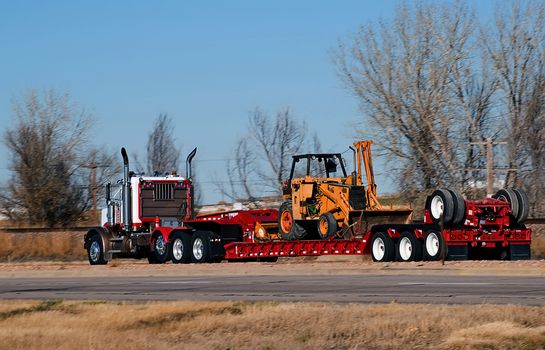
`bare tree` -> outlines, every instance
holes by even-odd
[[[10,165],[13,175],[6,185],[6,190],[0,194],[0,210],[11,219],[36,224],[45,224],[50,226],[73,224],[87,207],[89,202],[89,169],[84,167],[89,158],[87,139],[92,118],[90,114],[73,103],[67,94],[61,95],[50,89],[41,94],[31,90],[23,100],[13,102],[14,126],[4,131],[4,141],[11,155]]]
[[[177,171],[180,157],[180,150],[176,145],[176,140],[173,133],[174,127],[172,119],[165,114],[160,114],[155,121],[153,128],[149,135],[147,145],[147,173],[152,174],[156,173],[163,174],[169,172]]]
[[[535,209],[539,208],[538,193],[543,193],[545,186],[545,108],[545,5],[540,1],[527,1],[522,4],[518,1],[512,1],[510,7],[500,7],[496,10],[494,24],[481,30],[481,43],[487,55],[486,64],[492,67],[498,82],[499,90],[497,108],[501,113],[504,127],[503,135],[507,143],[506,155],[508,168],[515,170],[507,172],[506,185],[527,188]]]
[[[259,108],[256,108],[249,117],[247,127],[247,135],[238,139],[234,148],[232,158],[228,160],[227,165],[228,186],[217,185],[223,195],[233,200],[240,198],[246,198],[253,200],[266,194],[279,195],[281,191],[281,182],[289,176],[292,155],[299,153],[303,150],[308,151],[313,147],[319,150],[320,146],[318,138],[309,139],[305,123],[297,120],[292,114],[288,108],[278,111],[273,117]]]
[[[357,98],[365,118],[359,133],[359,137],[370,138],[394,161],[389,163],[402,193],[412,201],[428,189],[439,187],[465,189],[470,179],[467,169],[473,168],[478,161],[470,146],[471,142],[484,139],[492,118],[490,100],[495,88],[494,82],[477,70],[472,51],[475,47],[473,14],[462,4],[442,5],[416,3],[413,8],[405,4],[398,8],[392,23],[381,21],[376,31],[372,25],[363,26],[348,44],[340,43],[335,58],[340,76],[346,86]]]

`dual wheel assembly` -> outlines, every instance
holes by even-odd
[[[154,250],[148,258],[150,263],[164,263],[171,259],[174,264],[183,263],[194,263],[217,262],[219,261],[212,256],[211,241],[211,237],[209,232],[203,231],[196,231],[191,235],[184,232],[176,232],[172,233],[171,240],[167,243],[162,235],[157,235],[153,242]]]
[[[373,234],[371,242],[371,253],[373,261],[378,262],[400,261],[402,262],[426,260],[429,261],[440,259],[444,243],[441,238],[440,232],[433,230],[429,230],[425,233],[424,240],[418,239],[413,232],[406,231],[401,233],[399,238],[395,242],[386,232],[377,232]]]

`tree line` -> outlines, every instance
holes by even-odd
[[[482,21],[464,2],[447,3],[421,2],[399,5],[391,19],[384,19],[361,26],[353,35],[340,41],[333,54],[335,68],[347,91],[358,100],[361,113],[354,139],[372,139],[383,154],[390,160],[387,165],[392,182],[407,201],[418,202],[431,190],[444,187],[460,190],[470,198],[484,195],[486,159],[484,144],[488,139],[499,145],[494,147],[495,173],[505,187],[518,187],[529,193],[533,215],[542,215],[544,206],[545,172],[545,5],[538,1],[516,1],[501,3],[489,21]],[[0,195],[0,211],[11,219],[49,225],[69,225],[91,206],[96,187],[119,176],[118,157],[92,145],[90,141],[93,115],[72,101],[68,95],[49,90],[41,94],[35,91],[13,104],[13,126],[4,131],[4,142],[10,154],[11,178]],[[281,108],[272,113],[258,107],[250,113],[241,137],[236,139],[225,166],[227,182],[216,180],[216,190],[229,200],[246,199],[254,200],[262,195],[280,195],[280,182],[288,176],[292,154],[321,152],[320,136],[310,132],[306,123],[295,116],[290,108]],[[145,162],[135,157],[136,170],[149,174],[170,172],[179,168],[181,149],[176,142],[173,119],[161,113],[155,120],[148,137]]]

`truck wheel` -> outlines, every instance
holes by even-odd
[[[465,205],[465,201],[463,197],[459,192],[455,191],[448,189],[450,190],[448,190],[451,195],[453,199],[454,206],[453,211],[453,215],[452,224],[454,225],[458,225],[464,222],[466,208]]]
[[[517,223],[520,224],[524,224],[524,223],[527,219],[529,212],[529,201],[528,197],[524,191],[517,189],[512,189],[515,193],[518,200],[519,213],[518,214],[516,218]]]
[[[338,229],[338,225],[336,220],[334,216],[330,212],[326,212],[319,217],[318,224],[318,233],[321,239],[326,239],[330,237],[336,233]]]
[[[429,196],[426,205],[426,209],[428,209],[434,223],[438,223],[442,216],[444,219],[444,224],[450,224],[452,221],[454,213],[454,201],[451,194],[448,190],[438,189],[433,192],[431,196]]]
[[[410,232],[402,232],[396,246],[396,255],[397,260],[403,262],[414,261],[418,261],[422,260],[422,243],[417,239],[415,235]]]
[[[152,253],[152,257],[147,259],[150,263],[163,264],[169,260],[170,252],[170,245],[165,240],[162,234],[158,234],[154,240],[153,239],[153,244],[154,250]]]
[[[197,231],[193,236],[191,247],[191,261],[194,263],[202,263],[210,261],[210,239],[209,235],[205,232],[201,232]]]
[[[278,225],[279,233],[282,239],[287,240],[293,240],[302,239],[306,235],[306,231],[301,225],[295,221],[293,215],[291,202],[287,201],[280,206],[278,220]]]
[[[512,214],[516,221],[517,221],[517,217],[519,217],[521,213],[520,214],[519,207],[519,200],[515,191],[511,189],[501,189],[492,197],[494,198],[503,201],[507,202],[511,205]]]
[[[88,247],[87,252],[88,258],[90,265],[104,265],[108,263],[104,256],[104,251],[102,243],[102,239],[99,235],[95,234],[90,238]]]
[[[176,232],[172,234],[171,245],[170,243],[172,262],[176,264],[181,263],[189,263],[191,260],[190,254],[191,244],[191,238],[188,234],[181,232]]]
[[[435,230],[429,230],[426,234],[424,241],[423,248],[423,256],[424,260],[431,261],[439,260],[441,256],[443,249],[444,242],[443,241],[440,232]]]
[[[371,249],[372,257],[373,261],[378,262],[385,262],[392,261],[395,256],[395,247],[393,242],[391,238],[386,234],[382,232],[378,232],[373,235],[371,242]]]

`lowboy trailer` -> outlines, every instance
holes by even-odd
[[[280,257],[370,254],[373,260],[378,262],[481,258],[514,259],[530,259],[531,231],[524,224],[528,214],[528,200],[524,192],[514,189],[500,190],[494,197],[468,202],[458,192],[446,189],[438,189],[427,198],[423,222],[400,223],[382,216],[385,210],[359,211],[357,216],[349,215],[339,218],[339,226],[334,234],[323,235],[318,233],[324,223],[309,216],[298,223],[309,232],[304,239],[284,239],[279,233],[279,226],[285,224],[277,209],[238,210],[195,216],[193,204],[193,184],[191,174],[191,162],[196,153],[195,148],[186,159],[186,177],[176,175],[154,176],[136,175],[130,171],[127,153],[123,148],[124,174],[119,191],[113,191],[110,183],[106,187],[107,208],[103,210],[102,221],[105,225],[91,229],[84,235],[84,245],[91,265],[107,264],[111,259],[122,258],[148,259],[149,263],[198,263],[227,261],[275,261]],[[371,191],[361,191],[362,195],[375,192],[374,186]]]

